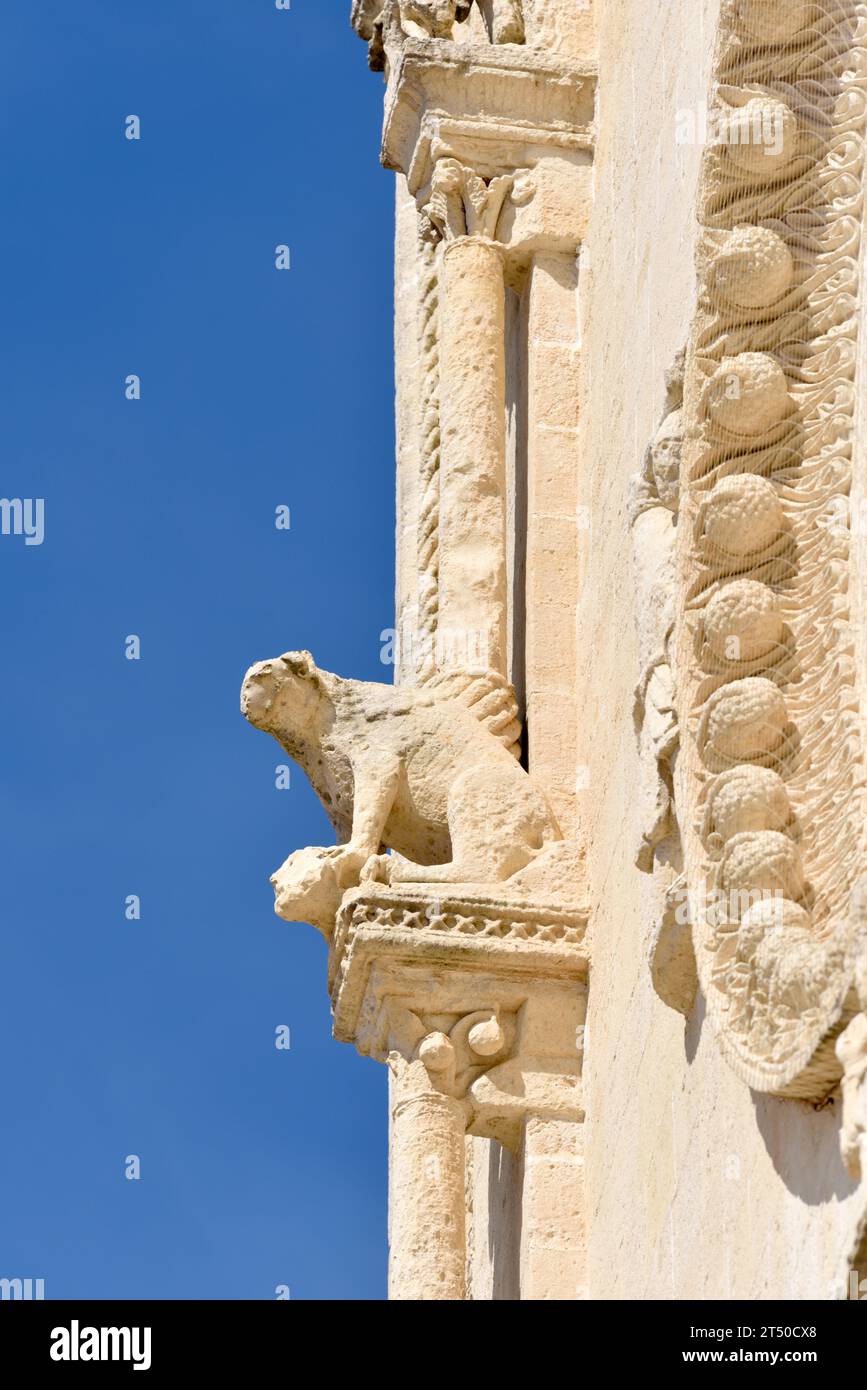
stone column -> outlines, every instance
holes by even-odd
[[[459,654],[478,650],[482,665],[506,675],[507,649],[506,507],[505,486],[505,293],[503,258],[500,246],[485,237],[460,237],[445,246],[442,259],[440,416],[441,422],[439,604],[439,625],[442,643],[454,642],[459,652],[458,663],[451,662],[446,650],[444,664],[462,664]]]
[[[510,1241],[516,1286],[519,1244],[521,1298],[570,1299],[583,1296],[583,1243],[573,1250],[576,1233],[583,1232],[581,1042],[586,1003],[586,910],[561,904],[532,906],[478,893],[469,899],[442,892],[434,899],[427,885],[394,888],[368,883],[348,892],[339,911],[329,957],[335,1037],[354,1043],[362,1053],[388,1063],[390,1073],[389,1296],[396,1301],[466,1300],[468,1295],[466,1134],[496,1141],[511,1153],[515,1178],[522,1174],[524,1216],[508,1231],[500,1224],[494,1239]]]
[[[505,317],[504,251],[494,238],[502,207],[514,184],[510,174],[486,181],[453,158],[441,158],[435,165],[426,213],[431,235],[444,239],[439,306],[440,358],[439,406],[440,429],[438,601],[438,665],[485,668],[507,675],[507,611]]]
[[[464,1188],[466,1108],[461,1100],[435,1090],[422,1060],[406,1062],[401,1058],[393,1068],[390,1179],[391,1226],[389,1260],[389,1299],[407,1301],[462,1300],[466,1297],[465,1254],[466,1245]]]

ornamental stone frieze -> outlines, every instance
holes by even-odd
[[[848,503],[857,426],[855,380],[858,346],[867,61],[867,6],[847,0],[781,6],[762,0],[725,0],[718,42],[713,137],[704,157],[701,187],[698,304],[686,360],[683,453],[673,648],[680,736],[674,791],[685,856],[685,880],[699,977],[725,1058],[754,1090],[822,1102],[843,1082],[845,1152],[851,1170],[857,1169],[864,1124],[864,1000],[856,986],[856,965],[867,947],[864,906],[865,842],[863,734],[856,689],[857,636],[850,607],[857,574]]]

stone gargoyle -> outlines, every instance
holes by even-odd
[[[509,684],[491,672],[475,677],[446,672],[424,687],[414,688],[346,680],[317,667],[310,653],[301,650],[259,663],[248,670],[241,692],[241,710],[251,724],[271,734],[306,773],[333,824],[339,844],[296,851],[273,877],[278,915],[310,922],[328,935],[343,893],[363,878],[388,883],[502,885],[534,891],[538,884],[568,887],[578,851],[564,839],[548,801],[517,760],[518,715]]]

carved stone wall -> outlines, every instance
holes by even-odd
[[[647,819],[623,815],[641,778],[641,749],[633,723],[633,691],[644,667],[632,596],[620,590],[623,542],[635,500],[628,490],[665,411],[665,377],[684,342],[702,342],[701,365],[746,351],[774,353],[785,342],[784,367],[828,403],[817,415],[838,431],[846,381],[826,394],[801,377],[847,357],[852,290],[841,285],[834,313],[839,342],[815,353],[798,348],[798,333],[766,329],[774,308],[754,306],[732,336],[733,321],[704,319],[707,215],[746,221],[746,203],[729,202],[730,189],[708,175],[725,157],[712,143],[718,79],[731,86],[765,81],[756,69],[732,82],[732,66],[754,49],[731,36],[737,7],[708,4],[609,7],[599,25],[600,106],[605,112],[597,148],[598,183],[587,255],[582,331],[588,385],[581,414],[590,431],[581,448],[590,468],[584,496],[596,534],[583,576],[579,644],[596,656],[579,707],[579,731],[606,725],[619,755],[613,763],[586,738],[581,747],[589,785],[582,802],[588,842],[593,949],[584,1076],[588,1117],[586,1170],[591,1288],[617,1298],[825,1298],[843,1296],[848,1258],[863,1198],[840,1158],[841,1098],[837,1091],[823,1108],[758,1093],[727,1061],[695,963],[709,990],[713,957],[673,917],[685,901],[686,884],[669,842],[661,842],[648,874],[629,864],[646,828]],[[711,686],[697,650],[690,646],[677,696],[681,738],[692,754]],[[697,767],[680,752],[675,765],[675,809],[681,833],[699,836],[707,803],[692,780]],[[737,631],[756,664],[780,636],[766,603],[755,603]],[[696,348],[687,352],[685,469],[695,469]],[[857,232],[858,190],[842,167],[839,193],[847,231],[836,244],[842,251]],[[712,590],[693,585],[694,573],[677,591],[679,623],[685,625]],[[691,497],[679,507],[676,530],[683,560],[694,557]],[[846,741],[827,760],[815,750],[811,760],[818,796],[824,772],[833,787]],[[806,469],[831,491],[797,508],[795,524],[821,511],[834,491],[829,470]],[[845,668],[832,654],[828,680],[818,678],[830,712]],[[732,473],[747,473],[756,438],[746,435],[734,444]],[[816,72],[810,40],[798,40],[801,80]],[[819,648],[835,640],[837,612],[818,624]],[[860,104],[856,86],[838,110],[857,121]],[[853,811],[847,792],[829,797],[841,817]],[[627,1215],[638,1193],[644,1223],[640,1233]],[[849,831],[839,830],[839,864],[847,863]],[[759,277],[768,297],[775,286],[772,264]],[[840,70],[854,72],[848,35]],[[779,379],[769,375],[763,400],[770,405]],[[730,636],[727,595],[717,625]],[[804,469],[791,458],[783,489]],[[815,834],[825,814],[818,807],[807,813]],[[807,602],[822,601],[822,586],[812,582]],[[624,221],[622,207],[645,209],[645,215]],[[804,238],[817,228],[806,215],[798,227]],[[842,166],[851,147],[844,137],[836,148]],[[777,215],[767,196],[757,219]],[[752,15],[785,10],[774,5],[752,7]],[[756,668],[726,675],[769,678]],[[613,1166],[605,1157],[615,1144],[621,1161]],[[822,717],[807,717],[814,738]],[[819,551],[803,543],[808,565]],[[782,806],[780,835],[790,839]],[[735,585],[756,575],[729,574]],[[743,872],[729,850],[730,872]],[[840,433],[836,458],[848,450]],[[826,539],[839,545],[839,526]],[[708,769],[708,782],[727,773]],[[752,399],[748,388],[732,404]]]
[[[241,708],[305,770],[335,826],[336,845],[294,849],[273,879],[279,916],[312,923],[327,939],[335,1037],[390,1068],[390,1297],[398,1299],[845,1298],[851,1272],[864,1266],[867,1163],[867,888],[863,794],[867,595],[862,256],[867,0],[354,0],[352,21],[384,83],[382,161],[396,179],[397,582],[395,687],[339,678],[296,650],[258,663],[246,674]]]
[[[833,1037],[858,1004],[848,1002],[863,921],[860,880],[864,864],[863,754],[851,605],[849,499],[852,482],[867,55],[864,48],[867,7],[843,0],[769,13],[767,5],[725,5],[717,59],[713,142],[705,153],[700,191],[699,298],[688,358],[677,624],[678,705],[683,734],[678,783],[699,973],[721,1046],[740,1075],[757,1089],[823,1101],[840,1079]]]

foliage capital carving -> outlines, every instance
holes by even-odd
[[[435,162],[428,199],[421,210],[421,231],[423,238],[449,243],[467,236],[496,242],[499,222],[505,204],[509,196],[520,207],[532,197],[532,185],[526,174],[502,174],[486,180],[454,157],[441,157]]]

